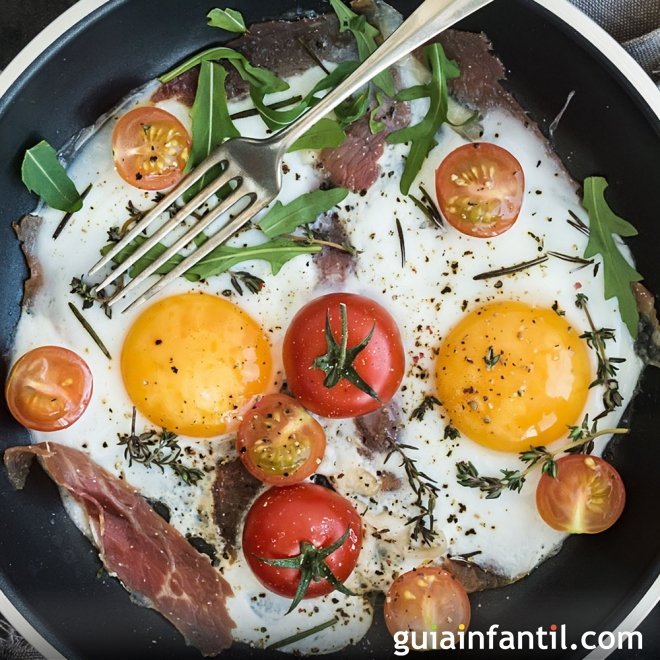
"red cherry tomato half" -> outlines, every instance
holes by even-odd
[[[524,174],[520,163],[509,151],[495,144],[478,142],[464,145],[451,152],[442,162],[436,171],[436,192],[440,210],[446,221],[462,233],[477,237],[488,238],[501,234],[512,226],[520,213],[524,191]]]
[[[343,543],[322,561],[341,584],[349,577],[356,565],[362,544],[362,524],[359,514],[348,500],[330,489],[310,483],[302,483],[269,489],[256,500],[247,514],[242,539],[243,552],[250,567],[259,581],[268,589],[284,597],[294,598],[302,576],[300,569],[276,567],[261,560],[292,559],[301,553],[301,546],[306,543],[317,549],[327,548],[338,541],[348,532]],[[308,598],[328,594],[335,589],[325,578],[311,581],[304,597]]]
[[[619,519],[625,504],[625,490],[622,479],[614,467],[599,457],[587,455],[567,455],[557,460],[557,474],[555,478],[545,474],[540,479],[536,493],[536,502],[539,513],[546,523],[557,530],[574,534],[583,533],[592,534],[601,532],[612,526]]]
[[[148,106],[143,106],[131,110],[121,117],[115,126],[112,137],[112,147],[115,166],[119,175],[129,184],[144,190],[161,190],[171,187],[181,179],[190,154],[191,140],[188,132],[175,116],[159,108]]]
[[[253,409],[246,414],[238,430],[236,442],[239,455],[246,469],[259,480],[274,485],[282,485],[300,482],[308,477],[316,471],[325,452],[326,438],[323,428],[296,400],[283,394],[266,395]]]
[[[291,322],[284,338],[283,359],[288,384],[291,390],[307,409],[321,416],[335,418],[355,417],[374,411],[391,399],[398,389],[404,375],[405,361],[402,340],[395,320],[381,305],[366,297],[349,293],[332,293],[313,300],[298,311]],[[344,303],[347,323],[347,346],[349,350],[361,344],[374,329],[371,338],[364,349],[357,354],[352,364],[360,378],[378,395],[377,399],[344,377],[331,387],[324,385],[328,373],[315,365],[316,360],[329,353],[326,333],[326,316],[336,343],[341,344],[342,326],[341,307]]]
[[[9,409],[16,420],[28,428],[40,431],[54,431],[66,428],[78,420],[87,407],[92,395],[93,381],[91,372],[85,361],[75,353],[65,348],[54,346],[43,346],[29,352],[20,357],[12,367],[7,380],[5,394]]]
[[[430,645],[433,637],[425,637],[420,633],[436,631],[438,640],[442,639],[444,631],[454,633],[468,628],[471,612],[469,599],[463,586],[447,571],[438,567],[422,567],[400,575],[392,584],[387,594],[384,607],[384,615],[387,628],[392,635],[398,631],[416,631],[416,643],[420,645],[425,638]]]

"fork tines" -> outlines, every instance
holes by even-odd
[[[159,280],[131,304],[125,311],[143,302],[190,268],[234,233],[251,217],[261,209],[254,209],[256,195],[244,189],[242,178],[238,169],[227,159],[219,155],[215,155],[205,161],[165,196],[107,253],[88,272],[92,275],[108,264],[137,237],[144,231],[212,168],[219,165],[223,168],[222,173],[192,198],[126,259],[120,264],[95,288],[99,291],[116,281],[169,234],[207,202],[213,195],[229,184],[234,186],[227,196],[221,199],[217,205],[202,216],[162,254],[124,286],[119,286],[107,301],[107,305],[111,306],[135,289],[204,231],[224,213],[245,197],[249,197],[249,202],[232,221],[198,247],[170,272]]]

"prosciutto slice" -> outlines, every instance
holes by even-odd
[[[4,459],[12,485],[19,490],[24,486],[32,460],[36,456],[44,469],[58,486],[68,491],[83,508],[88,518],[94,543],[107,570],[118,577],[127,589],[144,603],[160,612],[181,632],[187,643],[199,649],[204,656],[214,656],[232,644],[231,631],[235,626],[226,609],[226,598],[232,594],[231,587],[212,566],[208,558],[196,551],[180,533],[153,510],[135,489],[97,465],[83,452],[58,444],[48,442],[6,449]]]

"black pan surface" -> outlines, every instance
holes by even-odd
[[[43,138],[57,147],[119,101],[125,94],[218,38],[218,32],[205,26],[204,16],[212,5],[206,0],[158,0],[112,0],[73,28],[41,57],[0,101],[0,159],[5,165],[0,175],[0,293],[5,307],[0,323],[0,348],[7,355],[18,317],[25,266],[10,223],[34,207],[34,200],[20,183],[20,163],[24,150]],[[555,136],[556,148],[576,180],[596,173],[608,177],[610,205],[639,228],[640,236],[630,243],[648,288],[660,292],[660,252],[656,245],[660,175],[660,125],[634,88],[602,54],[582,36],[530,0],[498,0],[460,25],[464,29],[486,31],[509,70],[508,87],[543,129],[550,124],[572,89],[577,92]],[[101,565],[94,550],[67,518],[51,480],[35,469],[24,492],[14,493],[0,469],[0,588],[43,637],[68,658],[199,658],[197,651],[186,647],[177,632],[155,612],[133,605],[117,581],[96,575]],[[608,451],[627,484],[628,505],[617,526],[598,536],[569,538],[562,551],[517,585],[472,596],[473,629],[486,630],[492,623],[512,631],[567,624],[569,647],[585,630],[613,630],[643,596],[660,571],[660,518],[657,514],[657,477],[660,452],[657,431],[660,421],[660,370],[646,370],[628,416],[634,432]],[[323,0],[272,0],[267,4],[253,0],[233,0],[231,6],[241,10],[248,21],[276,18],[293,11],[328,9]],[[366,643],[331,657],[394,658],[392,642],[381,626],[375,625]],[[0,412],[1,448],[28,442],[27,432],[14,422],[3,406]],[[266,653],[236,645],[225,656],[233,658],[268,658]],[[532,653],[491,652],[483,653],[454,653],[452,657],[533,657]],[[411,0],[389,0],[404,13],[409,12],[418,4]],[[539,658],[580,657],[570,652],[539,651]]]

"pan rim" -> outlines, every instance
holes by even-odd
[[[645,107],[660,121],[660,89],[625,49],[601,27],[567,0],[528,0],[560,20],[566,27],[582,36],[624,77],[637,96],[636,103]],[[14,58],[0,74],[0,111],[6,96],[11,94],[13,87],[30,68],[34,62],[70,30],[94,13],[117,0],[79,0],[32,39]],[[43,636],[15,606],[0,588],[0,612],[29,643],[47,659],[64,660],[64,656]],[[655,580],[619,624],[613,632],[633,631],[640,625],[660,600],[660,575]],[[584,655],[584,660],[605,660],[615,649],[605,650],[599,647]]]

